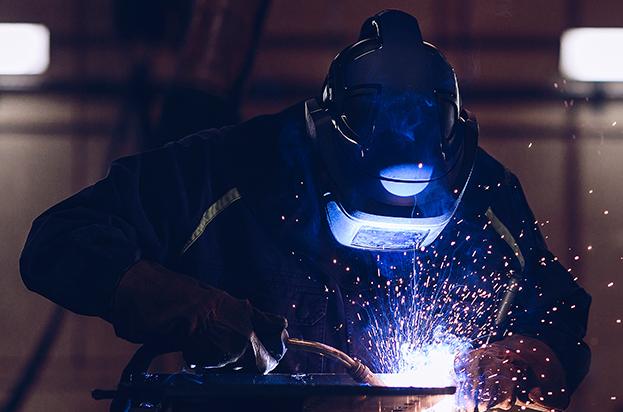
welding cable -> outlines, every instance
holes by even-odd
[[[496,317],[494,323],[494,332],[488,335],[485,344],[489,345],[492,337],[503,338],[508,331],[507,328],[507,321],[513,305],[515,302],[516,297],[520,289],[520,279],[516,276],[511,275],[506,286],[506,291],[497,310]]]
[[[388,386],[379,378],[365,365],[361,362],[349,356],[343,352],[331,346],[318,342],[310,341],[294,338],[287,338],[287,345],[289,349],[299,350],[317,354],[338,361],[344,365],[348,373],[356,382],[368,384],[374,386]]]
[[[520,286],[519,279],[515,277],[511,277],[507,283],[507,290],[503,298],[499,308],[496,316],[495,323],[496,327],[502,327],[504,324],[511,310],[511,306],[513,305]]]

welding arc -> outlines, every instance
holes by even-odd
[[[374,386],[388,386],[379,378],[365,365],[361,362],[353,358],[341,351],[331,346],[318,342],[310,341],[294,338],[287,338],[287,345],[289,349],[299,350],[317,354],[338,361],[344,365],[348,373],[356,382],[368,384]]]

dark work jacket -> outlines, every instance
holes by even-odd
[[[548,250],[516,177],[479,148],[468,188],[454,219],[430,247],[410,253],[357,251],[337,244],[327,227],[322,201],[324,171],[306,131],[302,103],[275,115],[260,116],[236,126],[200,132],[161,148],[114,161],[106,178],[47,210],[35,220],[21,257],[21,273],[26,286],[74,312],[109,319],[110,303],[120,277],[138,259],[156,261],[170,269],[193,276],[240,298],[247,298],[260,309],[284,315],[288,319],[290,336],[322,341],[355,355],[379,370],[388,369],[379,359],[378,330],[370,332],[370,324],[385,325],[396,321],[397,313],[383,313],[383,293],[393,289],[416,267],[428,274],[417,279],[419,291],[428,288],[434,293],[461,294],[466,299],[441,315],[430,305],[430,319],[444,317],[470,326],[454,330],[480,343],[488,334],[509,273],[521,279],[521,288],[506,329],[543,340],[553,348],[565,368],[571,391],[587,373],[591,352],[583,341],[590,299]],[[336,365],[320,357],[289,351],[279,367],[281,371],[314,372],[339,370]],[[432,329],[432,323],[417,326]]]

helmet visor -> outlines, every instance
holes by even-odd
[[[338,119],[334,119],[339,130],[344,137],[360,146],[363,159],[369,174],[381,178],[381,170],[400,164],[423,164],[432,172],[426,179],[439,177],[447,173],[450,166],[442,151],[447,141],[451,138],[458,116],[457,108],[451,96],[439,93],[429,96],[411,91],[393,92],[389,90],[381,90],[371,87],[358,87],[348,91],[342,106],[343,110]],[[418,172],[414,180],[422,180]]]

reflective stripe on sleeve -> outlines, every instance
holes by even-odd
[[[232,204],[241,198],[241,196],[237,188],[233,188],[227,192],[215,202],[204,212],[198,225],[182,249],[181,254],[184,254],[204,232],[207,227],[215,217]]]
[[[502,223],[494,213],[491,208],[487,208],[486,215],[494,229],[500,236],[510,247],[513,251],[519,262],[523,272],[525,265],[525,260],[520,248],[518,244],[513,236],[506,226]]]

